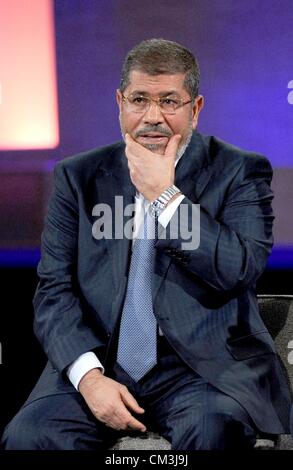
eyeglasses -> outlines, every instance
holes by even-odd
[[[141,95],[130,95],[127,97],[122,94],[122,98],[126,105],[129,112],[140,113],[145,113],[150,107],[152,101],[158,106],[163,114],[176,114],[177,110],[187,104],[191,103],[194,100],[190,100],[185,102],[182,98],[164,97],[156,99],[147,96]]]

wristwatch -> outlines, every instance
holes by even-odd
[[[150,207],[150,215],[157,218],[162,212],[165,208],[168,203],[177,193],[181,193],[180,189],[178,188],[173,184],[166,189],[162,193],[158,198],[151,202]]]

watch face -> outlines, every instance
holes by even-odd
[[[152,204],[150,207],[150,213],[152,217],[158,217],[157,210]]]
[[[151,214],[156,217],[158,217],[164,208],[164,204],[159,201],[160,200],[156,200],[151,203]]]

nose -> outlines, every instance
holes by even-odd
[[[153,124],[159,124],[165,121],[159,105],[151,100],[149,107],[145,113],[143,117],[143,119],[144,123]]]

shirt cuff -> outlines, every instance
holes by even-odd
[[[91,370],[95,368],[99,368],[103,374],[104,372],[104,368],[101,363],[97,357],[94,353],[90,351],[85,353],[81,355],[68,367],[67,371],[67,375],[74,387],[78,390],[78,386],[80,381],[85,374]]]
[[[170,202],[167,206],[159,216],[158,221],[165,229],[176,211],[179,205],[184,198],[185,196],[183,195],[179,195],[174,201]]]

